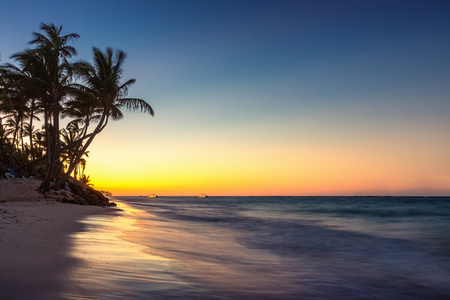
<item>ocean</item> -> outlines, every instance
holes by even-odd
[[[450,299],[450,198],[440,197],[162,197],[155,198],[136,197],[117,197],[111,201],[119,201],[118,209],[108,214],[91,216],[84,220],[85,230],[74,235],[73,256],[79,263],[70,276],[73,280],[73,287],[65,296],[75,299],[329,299]]]

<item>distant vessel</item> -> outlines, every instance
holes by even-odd
[[[201,198],[205,198],[209,197],[205,194],[202,194],[197,197]]]
[[[159,197],[155,194],[150,194],[152,195],[148,195],[147,198],[154,198]]]

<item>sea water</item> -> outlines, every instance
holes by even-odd
[[[118,197],[119,209],[115,213],[90,217],[85,220],[86,231],[74,236],[74,256],[82,262],[72,275],[73,289],[66,294],[67,298],[120,299],[450,299],[450,198],[438,197],[210,197],[206,198],[186,197]]]

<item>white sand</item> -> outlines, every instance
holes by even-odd
[[[12,181],[0,180],[0,299],[70,299],[70,295],[65,294],[68,283],[68,274],[77,261],[71,253],[71,234],[81,230],[83,226],[78,221],[91,214],[99,214],[105,212],[109,208],[65,204],[46,199],[34,190],[40,185],[39,181],[28,182],[24,180],[18,180]]]

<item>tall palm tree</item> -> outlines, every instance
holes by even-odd
[[[122,109],[147,113],[153,116],[154,112],[151,106],[144,100],[136,98],[129,98],[125,97],[130,86],[135,83],[136,79],[131,79],[121,84],[122,75],[123,71],[122,67],[126,54],[122,51],[118,51],[115,55],[112,48],[107,48],[105,53],[95,47],[93,48],[94,58],[93,64],[86,62],[80,62],[76,65],[78,74],[84,83],[77,87],[89,94],[94,102],[95,111],[101,113],[95,128],[90,134],[86,133],[82,139],[87,139],[84,145],[78,152],[75,160],[70,165],[65,175],[56,183],[55,187],[57,188],[62,186],[79,163],[81,158],[97,134],[101,132],[108,123],[109,119],[118,120],[123,118]]]
[[[42,93],[40,97],[44,111],[44,120],[46,128],[47,140],[50,144],[48,146],[48,163],[46,176],[39,189],[45,191],[49,189],[51,181],[60,165],[59,157],[60,151],[59,126],[59,121],[62,102],[70,89],[70,84],[72,76],[72,68],[67,59],[77,54],[74,47],[68,45],[69,42],[79,37],[79,35],[74,33],[66,35],[62,35],[62,26],[57,27],[53,24],[48,24],[41,23],[40,29],[44,32],[44,34],[33,32],[34,39],[28,44],[35,44],[37,48],[18,53],[11,57],[21,63],[32,76],[29,82],[39,86]],[[51,117],[54,130],[50,132],[49,128],[50,118]]]

